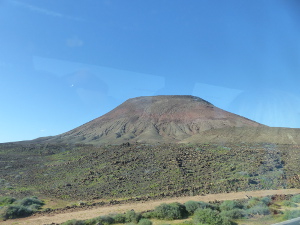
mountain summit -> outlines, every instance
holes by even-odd
[[[166,95],[162,96],[152,96],[132,98],[126,101],[108,113],[66,133],[56,136],[47,138],[48,141],[75,143],[110,144],[118,144],[126,142],[145,142],[149,143],[166,142],[178,142],[190,137],[203,131],[214,129],[230,127],[258,127],[263,125],[253,121],[226,111],[216,107],[210,103],[198,97],[191,96],[171,95]]]

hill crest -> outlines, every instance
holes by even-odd
[[[229,112],[225,111],[198,97],[187,95],[161,95],[157,96],[152,96],[140,97],[129,99],[106,114],[76,128],[60,135],[48,138],[47,141],[55,142],[78,143],[103,144],[120,144],[125,142],[168,143],[176,143],[204,131],[214,129],[229,127],[252,127],[265,126],[256,122]]]

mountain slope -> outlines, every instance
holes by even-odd
[[[294,128],[269,127],[229,127],[231,128],[225,127],[227,128],[214,129],[201,132],[186,139],[180,143],[263,143],[286,144],[300,144],[300,129]]]
[[[216,107],[210,103],[200,98],[192,96],[182,96],[171,95],[167,96],[140,97],[129,99],[108,113],[66,133],[53,137],[40,140],[60,142],[76,143],[78,142],[82,143],[103,144],[107,143],[112,144],[118,144],[126,142],[145,142],[149,143],[164,142],[170,143],[180,141],[206,130],[229,127],[259,127],[263,125],[240,116],[228,112]]]

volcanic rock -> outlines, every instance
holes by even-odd
[[[248,119],[223,110],[200,98],[192,96],[167,95],[165,96],[157,96],[139,97],[130,99],[125,102],[106,114],[66,133],[46,139],[48,141],[75,143],[108,144],[119,144],[127,142],[135,142],[158,143],[158,142],[171,143],[178,142],[207,130],[222,128],[241,127],[260,127],[264,125]]]

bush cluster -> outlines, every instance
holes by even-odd
[[[145,225],[152,225],[151,221],[144,218],[142,220],[142,217],[140,213],[136,213],[135,211],[131,210],[129,211],[128,211],[124,214],[117,214],[106,216],[101,216],[83,221],[84,220],[70,220],[66,222],[61,224],[62,225],[107,225],[121,223]]]
[[[138,213],[133,210],[128,211],[123,214],[115,214],[107,216],[101,216],[86,220],[69,220],[61,225],[108,225],[120,223],[144,225],[152,225],[152,222],[148,219],[155,218],[165,220],[171,220],[187,218],[189,216],[193,216],[193,220],[184,222],[185,225],[191,225],[195,224],[200,225],[209,224],[232,225],[237,223],[232,222],[233,219],[237,219],[246,218],[258,215],[267,215],[271,214],[270,208],[268,207],[271,203],[271,200],[268,196],[263,198],[252,198],[247,201],[234,201],[228,200],[215,205],[199,201],[189,201],[184,204],[181,204],[176,202],[168,204],[164,203],[158,206],[152,211],[142,213]],[[43,205],[43,202],[35,197],[26,198],[19,200],[9,197],[0,197],[0,214],[3,219],[8,219],[27,216],[30,215],[37,210]],[[295,218],[300,216],[300,210],[295,210],[293,211],[287,211],[283,214],[285,219]],[[294,196],[290,201],[285,201],[287,205],[295,204],[294,202],[298,201],[298,197]]]
[[[284,219],[285,220],[289,220],[295,218],[300,217],[300,210],[291,210],[293,211],[288,210],[284,212],[283,220]]]
[[[16,201],[16,199],[12,197],[8,196],[1,196],[0,199],[0,206],[6,206],[11,204]]]
[[[252,216],[259,215],[269,215],[271,213],[269,208],[267,206],[263,206],[257,205],[253,207],[248,209],[247,211],[248,215]]]
[[[127,211],[125,215],[125,222],[128,223],[138,223],[142,217],[140,213],[137,213],[133,210],[129,210],[131,211]]]
[[[293,196],[291,199],[292,202],[296,203],[300,203],[300,194]]]
[[[271,201],[272,200],[268,197],[260,198],[255,197],[250,199],[249,198],[247,205],[246,204],[247,208],[251,208],[256,206],[260,206],[265,207],[269,206],[269,205]]]
[[[73,219],[74,220],[69,220],[61,224],[62,225],[86,225],[87,223],[85,221]]]
[[[152,222],[148,219],[144,218],[140,220],[138,224],[139,225],[152,225]]]
[[[203,202],[189,201],[188,203],[182,204],[176,202],[168,204],[164,203],[156,207],[153,211],[147,212],[141,214],[136,212],[132,210],[127,212],[123,214],[117,214],[104,217],[106,218],[100,217],[84,221],[76,220],[71,220],[64,223],[61,225],[97,225],[95,224],[107,225],[119,223],[133,224],[144,225],[153,225],[149,218],[153,218],[165,220],[171,220],[187,218],[190,214],[191,215],[195,214],[194,219],[194,223],[189,221],[185,224],[189,225],[194,224],[220,224],[229,225],[233,224],[228,217],[221,215],[214,205],[207,203]],[[216,223],[209,223],[213,221]],[[205,220],[200,218],[206,218]]]
[[[150,214],[150,218],[164,219],[168,220],[181,219],[187,216],[188,213],[185,206],[182,204],[176,202],[174,203],[168,204],[164,203],[155,208],[153,212]]]
[[[190,214],[188,215],[193,215],[196,210],[200,208],[201,209],[208,208],[212,208],[213,210],[214,206],[208,203],[201,201],[189,201],[184,204],[184,205],[186,209],[186,211]]]
[[[220,206],[220,210],[223,211],[229,211],[235,209],[242,209],[243,207],[244,206],[240,203],[236,201],[228,200],[224,201]]]
[[[291,207],[297,207],[297,204],[292,201],[288,201],[286,200],[282,202],[283,207],[284,206]]]
[[[237,219],[246,218],[248,217],[248,213],[244,210],[243,209],[235,208],[236,209],[232,209],[227,211],[223,211],[219,214],[222,216],[226,217],[230,219]]]
[[[270,197],[263,197],[262,199],[261,197],[261,202],[268,206],[271,204],[272,200]]]
[[[271,204],[271,198],[267,197],[259,198],[256,197],[249,199],[248,202],[247,202],[244,207],[245,211],[243,212],[247,213],[243,216],[248,217],[246,216],[251,217],[259,215],[267,215],[271,214],[271,211],[268,206]]]
[[[202,224],[219,225],[219,224],[226,225],[231,225],[236,224],[232,222],[226,217],[221,215],[219,211],[208,208],[204,208],[206,209],[197,209],[194,214],[193,220],[194,224]]]
[[[108,216],[101,216],[94,218],[86,220],[87,221],[80,221],[80,220],[76,222],[80,222],[79,223],[78,225],[82,222],[83,225],[96,225],[100,224],[105,225],[109,225],[115,223],[114,219],[112,217]]]
[[[11,197],[2,197],[1,196],[0,203],[3,207],[0,210],[0,219],[4,220],[17,218],[29,216],[41,208],[41,207],[44,203],[36,197],[27,197],[20,200],[17,200]]]
[[[116,214],[111,217],[114,219],[115,223],[125,223],[126,221],[126,219],[125,214]]]
[[[220,204],[211,204],[199,201],[189,201],[184,204],[176,203],[167,204],[165,203],[158,206],[153,210],[148,212],[145,212],[141,214],[134,211],[129,211],[123,214],[116,214],[103,217],[104,216],[84,221],[76,220],[71,220],[61,225],[109,225],[119,223],[125,223],[128,225],[132,225],[136,224],[141,225],[152,225],[152,223],[149,219],[153,218],[165,220],[170,220],[187,218],[188,216],[192,216],[193,220],[180,223],[180,225],[195,225],[193,224],[202,225],[237,225],[232,220],[252,217],[269,215],[275,211],[271,206],[272,200],[270,197],[257,198],[255,197],[248,200],[232,201],[230,200],[224,201]],[[283,212],[283,218],[284,220],[300,217],[300,210],[296,210],[288,211],[290,210]],[[300,204],[300,195],[296,195],[289,201],[283,201],[283,205],[288,206],[296,206],[299,201]]]

